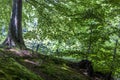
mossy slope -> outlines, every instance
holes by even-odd
[[[68,63],[68,62],[61,59],[59,59],[49,56],[45,56],[40,54],[35,56],[30,57],[28,56],[21,57],[17,55],[16,56],[13,52],[7,51],[3,49],[4,50],[0,50],[0,80],[90,80],[89,78],[79,73],[65,64],[67,63]]]

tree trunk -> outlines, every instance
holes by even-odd
[[[118,43],[118,39],[116,39],[115,42],[115,44],[113,52],[113,58],[111,67],[111,71],[114,71],[115,67],[114,68],[115,65],[116,60],[115,62],[116,59],[117,49]]]
[[[90,28],[89,38],[88,49],[87,53],[90,54],[91,52],[92,42],[91,38],[92,40],[92,32],[93,34],[92,26],[90,26],[89,30]]]
[[[3,45],[8,46],[10,48],[15,47],[13,46],[18,47],[21,49],[25,49],[26,47],[24,43],[24,41],[22,35],[22,28],[21,24],[22,16],[22,0],[13,0],[12,14],[11,17],[9,26],[8,35],[4,42],[3,41]]]

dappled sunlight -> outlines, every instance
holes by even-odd
[[[120,45],[120,0],[0,0],[0,43],[0,80],[115,80],[119,80],[120,76]]]
[[[28,56],[32,57],[32,52],[31,52],[27,50],[22,50],[14,49],[10,49],[8,50],[14,53],[12,54],[15,54],[19,56]]]
[[[38,65],[42,64],[37,61],[36,62],[26,59],[24,61],[33,65],[40,66]]]

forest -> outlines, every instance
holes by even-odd
[[[0,80],[120,80],[120,0],[0,0]]]

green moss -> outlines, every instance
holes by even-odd
[[[61,65],[49,64],[45,64],[40,67],[40,68],[43,73],[48,75],[48,76],[53,78],[55,80],[89,80],[89,79],[82,75],[73,70],[69,67],[65,65]]]
[[[0,70],[0,78],[1,76],[0,80],[2,79],[3,80],[3,79],[8,80],[44,80],[42,79],[37,75],[32,72],[17,62],[12,58],[7,58],[3,59],[5,58],[0,58],[0,67],[1,65]]]
[[[70,62],[68,61],[67,61],[60,59],[50,56],[40,55],[40,54],[35,57],[22,57],[12,54],[14,53],[9,51],[3,50],[1,48],[0,53],[0,55],[3,55],[1,56],[0,57],[0,80],[89,80],[91,79],[81,74],[75,70],[66,65],[66,64]],[[39,62],[39,64],[37,65],[27,62],[24,61],[27,60],[35,62]]]

